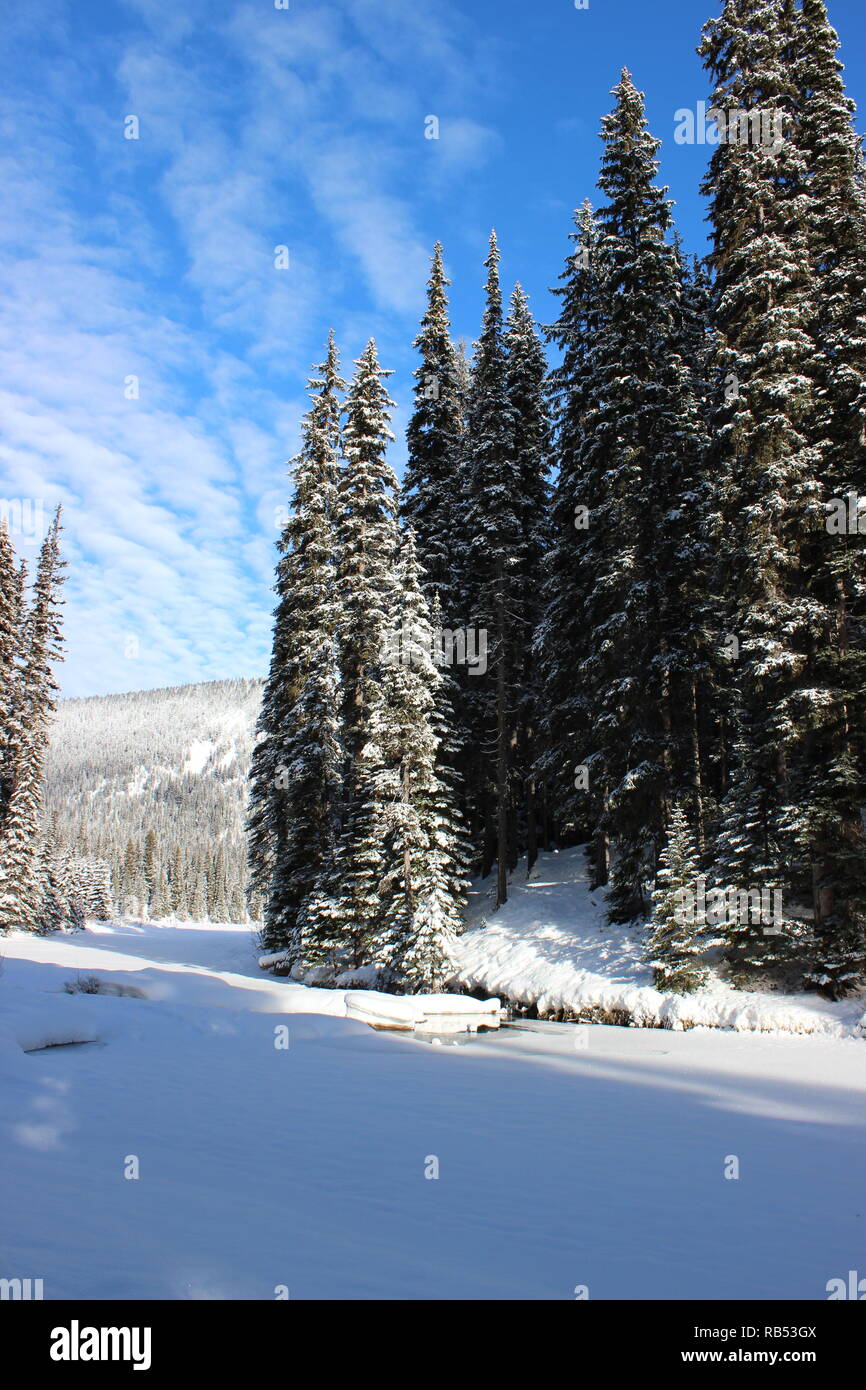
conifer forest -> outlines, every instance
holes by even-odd
[[[866,1038],[866,163],[856,101],[864,18],[848,0],[719,0],[693,27],[694,0],[569,0],[496,21],[488,1],[451,0],[425,18],[414,5],[232,4],[218,18],[164,0],[112,0],[85,48],[71,39],[77,121],[90,122],[87,67],[124,40],[124,153],[163,210],[152,217],[101,135],[85,158],[76,137],[32,130],[32,159],[91,182],[74,339],[60,365],[51,346],[54,305],[31,314],[45,398],[95,371],[98,339],[127,404],[107,407],[115,442],[104,449],[83,431],[97,386],[28,434],[38,389],[19,376],[10,347],[9,431],[0,504],[0,1059],[70,1043],[126,1048],[124,1028],[163,1009],[167,1059],[185,1053],[184,1027],[207,1035],[260,1168],[202,1178],[214,1205],[253,1188],[280,1204],[268,1175],[283,1163],[261,1127],[250,1079],[278,1107],[286,1065],[253,1051],[263,1015],[279,1014],[304,1077],[286,1114],[298,1263],[270,1252],[269,1218],[250,1207],[251,1249],[231,1275],[226,1255],[150,1264],[127,1285],[60,1258],[52,1298],[866,1298],[850,1241],[859,1050]],[[388,1255],[417,1229],[396,1163],[405,1136],[448,1185],[448,1141],[425,1116],[439,1114],[433,1050],[410,1086],[400,1052],[363,1052],[366,1026],[410,1043],[473,1039],[449,1071],[470,1170],[499,1173],[483,1133],[508,1135],[509,1087],[528,1131],[547,1139],[532,1198],[518,1197],[508,1153],[489,1200],[512,1213],[477,1231],[467,1187],[435,1233],[418,1217],[433,1263]],[[593,154],[550,189],[550,151],[478,119],[497,73],[514,73],[509,100],[559,108],[550,149],[564,139]],[[326,1095],[393,1189],[352,1208],[313,1098]],[[580,1113],[608,1136],[590,1179],[567,1197],[570,1100],[554,1097],[559,1067],[583,1087]],[[552,39],[550,81],[518,51],[534,34],[575,32],[572,61],[605,63],[606,106],[590,110],[583,66],[569,93]],[[416,207],[375,140],[405,117],[426,157],[441,159]],[[769,1184],[716,1225],[696,1135],[712,1136],[725,1177]],[[623,1223],[666,1252],[647,1281],[617,1257],[602,1224],[623,1191]],[[121,254],[134,257],[151,289],[113,320]],[[208,1072],[191,1047],[189,1133],[207,1133]],[[253,219],[289,298],[259,301]],[[666,1235],[680,1183],[695,1247],[672,1255]],[[808,1218],[782,1249],[771,1183]],[[690,1135],[680,1176],[652,1147],[662,1130]],[[174,1092],[144,1084],[141,1124],[158,1129]],[[691,195],[684,212],[662,177],[681,151]],[[136,1226],[140,1213],[84,1206],[82,1221]],[[685,1034],[648,1072],[650,1028]],[[749,1270],[724,1256],[722,1226],[757,1255]],[[65,1122],[31,1145],[40,1164],[67,1143]],[[62,294],[65,251],[43,271],[45,303]],[[813,1212],[805,1194],[816,1170],[840,1175]],[[799,1068],[808,1053],[832,1159]],[[558,1244],[581,1221],[584,1265]],[[42,294],[36,269],[22,269],[22,304]],[[382,75],[404,43],[403,89]],[[484,159],[501,159],[496,197],[483,182]],[[61,999],[49,1023],[23,995]],[[42,222],[61,247],[72,214]],[[314,218],[332,218],[334,243],[319,246]],[[232,1210],[227,1228],[243,1252],[245,1217]],[[620,1157],[640,1134],[637,1167],[624,1175]],[[26,22],[15,20],[13,52],[29,51]],[[84,461],[52,484],[52,459]],[[147,449],[145,506],[134,448]]]

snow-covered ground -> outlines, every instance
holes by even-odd
[[[661,993],[652,986],[652,970],[641,960],[645,939],[639,927],[610,925],[604,918],[604,891],[591,892],[583,849],[577,848],[541,855],[527,880],[524,866],[509,883],[509,901],[494,914],[492,891],[480,886],[471,901],[466,932],[455,944],[456,978],[469,988],[479,987],[521,1004],[535,1004],[540,1015],[566,1010],[574,1014],[593,1009],[627,1015],[635,1024],[678,1028],[699,1025],[745,1030],[777,1030],[859,1038],[866,1030],[866,998],[863,993],[838,1003],[813,995],[737,991],[713,973],[707,987],[689,996]]]
[[[291,1298],[571,1298],[585,1284],[591,1298],[826,1298],[827,1281],[864,1267],[863,1155],[866,1130],[865,1043],[852,1039],[695,1030],[680,1032],[539,1023],[506,1028],[453,1046],[377,1032],[341,1016],[342,996],[262,975],[247,927],[166,925],[105,928],[71,938],[8,937],[0,941],[0,1277],[43,1278],[46,1298],[274,1298],[284,1285]],[[64,982],[91,974],[145,996],[65,994]],[[68,1040],[85,1045],[23,1051]]]

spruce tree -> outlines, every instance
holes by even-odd
[[[702,633],[695,617],[706,580],[702,470],[703,429],[680,259],[668,236],[672,228],[666,189],[656,187],[658,141],[647,130],[642,97],[626,70],[614,90],[616,108],[603,122],[604,151],[599,185],[609,201],[595,218],[587,206],[578,217],[578,253],[566,274],[561,315],[551,334],[563,349],[563,361],[555,373],[558,480],[553,512],[553,546],[547,566],[547,607],[539,642],[549,701],[548,747],[542,764],[574,771],[573,789],[554,784],[567,827],[590,830],[596,883],[605,884],[612,864],[609,910],[613,920],[630,920],[648,908],[645,883],[654,873],[672,803],[685,781],[694,783],[695,744],[682,736],[682,698],[701,657]]]
[[[153,898],[156,892],[161,869],[158,837],[155,829],[151,826],[146,833],[142,861],[142,873],[147,896],[149,903]]]
[[[463,810],[465,798],[461,751],[462,730],[456,725],[453,712],[456,704],[454,675],[442,652],[442,623],[438,600],[434,599],[430,615],[436,661],[439,665],[438,680],[434,687],[432,726],[437,744],[435,769],[436,783],[429,811],[430,817],[433,872],[439,876],[437,918],[443,920],[448,935],[457,936],[462,929],[462,912],[469,886],[468,873],[473,860],[473,853]]]
[[[491,233],[488,258],[485,309],[474,361],[462,484],[461,529],[471,568],[465,601],[468,627],[487,636],[487,672],[464,675],[466,720],[473,754],[467,759],[467,792],[471,831],[482,843],[482,874],[496,864],[496,906],[506,902],[508,871],[515,863],[514,811],[515,749],[519,717],[522,631],[515,621],[520,585],[517,557],[522,543],[521,472],[515,452],[499,274],[500,255],[495,234]]]
[[[461,526],[462,511],[461,492],[467,414],[471,375],[462,341],[456,346],[451,342],[446,279],[441,243],[435,243],[425,313],[414,345],[422,359],[415,373],[415,405],[407,430],[408,459],[401,490],[401,516],[415,533],[422,587],[429,602],[440,605],[440,624],[452,632],[465,621],[466,571],[469,559]],[[451,678],[439,692],[439,702],[450,700],[450,708],[444,715],[452,731],[448,741],[450,765],[464,795],[465,781],[456,777],[457,767],[468,754],[468,736],[460,680]]]
[[[331,333],[326,360],[309,384],[312,405],[303,422],[301,451],[294,462],[295,487],[291,512],[281,539],[276,588],[278,596],[270,673],[265,687],[252,768],[249,818],[251,883],[266,899],[262,943],[269,950],[284,948],[298,958],[304,953],[298,918],[333,855],[340,794],[340,754],[337,719],[338,681],[336,642],[338,603],[336,592],[335,515],[340,458],[340,393],[344,390],[334,338]]]
[[[707,972],[701,960],[706,948],[706,925],[698,916],[698,855],[692,831],[681,807],[675,804],[670,814],[665,843],[661,852],[653,891],[649,941],[644,958],[652,965],[656,989],[688,994],[706,982]]]
[[[208,916],[211,921],[221,923],[229,921],[226,876],[226,862],[224,846],[220,845],[211,863],[211,870],[208,876]],[[164,875],[160,870],[153,894],[150,911],[152,916],[157,916],[156,906],[161,908],[167,892],[167,885],[164,889]]]
[[[73,912],[72,894],[68,876],[68,855],[61,850],[54,835],[47,833],[43,837],[41,847],[42,862],[41,867],[42,896],[38,912],[38,930],[44,934],[77,928],[84,923],[80,916]]]
[[[688,375],[692,472],[682,480],[683,501],[688,505],[687,541],[676,549],[673,563],[679,567],[674,590],[680,594],[680,621],[679,646],[686,656],[673,698],[680,717],[675,719],[675,732],[680,731],[676,784],[695,831],[698,853],[703,856],[707,837],[717,818],[719,800],[724,791],[728,758],[727,733],[730,724],[729,693],[724,677],[724,650],[719,647],[719,635],[725,624],[714,582],[713,537],[711,533],[715,479],[707,467],[713,406],[713,347],[711,287],[705,264],[696,257],[685,258],[678,235],[674,238],[680,270],[681,298],[677,347]]]
[[[39,930],[44,886],[42,848],[42,799],[51,714],[55,708],[56,684],[52,668],[62,655],[60,593],[65,562],[60,557],[60,508],[41,546],[29,607],[19,611],[20,640],[13,645],[13,658],[18,655],[19,667],[11,679],[13,707],[7,726],[8,742],[4,748],[5,802],[0,830],[0,929]]]
[[[205,873],[199,872],[196,877],[190,908],[190,915],[193,921],[204,921],[207,916],[207,883]]]
[[[866,494],[866,194],[862,141],[854,126],[855,109],[844,88],[837,35],[831,27],[823,0],[803,0],[802,10],[790,17],[789,30],[798,105],[794,137],[804,154],[803,209],[815,295],[812,324],[814,404],[811,437],[820,454],[822,493],[828,520],[813,535],[816,593],[829,621],[815,657],[815,674],[823,695],[808,733],[805,800],[810,809],[802,828],[803,849],[812,864],[813,957],[806,973],[810,980],[832,994],[842,994],[856,984],[866,968],[866,840],[860,813],[866,798],[866,521],[856,517],[856,531],[833,523],[841,509],[849,520]]]
[[[22,698],[21,673],[24,656],[24,589],[26,574],[24,568],[17,565],[5,518],[0,524],[0,828],[3,823],[15,780],[15,752],[21,731]]]
[[[343,440],[344,462],[339,478],[336,523],[338,561],[337,592],[340,605],[338,636],[342,689],[341,723],[343,750],[342,818],[336,853],[310,904],[308,930],[316,954],[355,967],[369,962],[380,923],[379,886],[387,865],[377,834],[380,818],[378,786],[385,767],[380,743],[370,735],[382,700],[383,665],[387,655],[387,635],[393,626],[397,596],[395,574],[398,554],[397,479],[385,455],[394,437],[390,428],[391,400],[383,383],[390,373],[380,367],[375,342],[371,339],[358,361],[346,401]]]
[[[704,189],[711,199],[717,364],[727,389],[715,413],[711,465],[718,481],[719,586],[739,648],[733,667],[736,762],[722,808],[722,822],[714,848],[716,882],[724,888],[781,890],[783,901],[782,931],[765,931],[765,923],[741,923],[731,933],[728,956],[738,971],[773,971],[792,961],[808,972],[816,937],[845,934],[845,975],[863,959],[863,919],[858,906],[843,924],[840,888],[861,876],[862,834],[854,824],[848,754],[838,733],[845,703],[840,683],[838,599],[830,592],[825,521],[826,489],[834,474],[815,428],[821,369],[813,326],[822,319],[821,288],[809,267],[816,246],[809,215],[810,153],[800,131],[796,10],[775,0],[729,0],[721,16],[706,26],[700,52],[715,83],[713,108],[752,114],[752,135],[727,134],[714,151]],[[785,137],[772,143],[754,139],[754,117],[772,112]],[[837,857],[832,842],[845,843]]]
[[[411,989],[440,988],[448,972],[449,944],[458,926],[463,884],[460,831],[455,826],[448,779],[441,780],[437,766],[436,702],[441,679],[436,663],[437,643],[423,591],[412,529],[403,534],[397,580],[398,628],[383,673],[381,692],[369,722],[368,735],[380,767],[373,787],[379,825],[377,837],[385,852],[385,869],[379,889],[380,918],[371,958],[392,979]]]
[[[504,335],[507,358],[506,386],[511,430],[511,454],[519,477],[518,509],[520,529],[519,546],[512,559],[516,576],[510,606],[518,690],[515,804],[512,829],[517,841],[509,857],[513,861],[516,849],[526,848],[528,871],[537,857],[539,838],[547,844],[546,798],[537,774],[538,728],[541,715],[541,687],[533,644],[542,615],[541,587],[543,558],[549,543],[549,472],[551,443],[546,359],[526,297],[519,283],[512,294]]]
[[[459,499],[457,491],[459,456],[464,426],[463,375],[450,334],[446,279],[441,243],[435,244],[427,290],[427,308],[414,344],[422,359],[415,373],[415,405],[407,430],[408,459],[403,481],[401,504],[403,518],[414,530],[424,590],[429,602],[437,593],[448,623],[456,621],[460,592],[459,569],[463,559],[459,552],[457,526]]]
[[[560,363],[551,371],[549,384],[554,432],[553,455],[556,477],[550,509],[550,542],[543,559],[542,586],[543,610],[534,643],[543,691],[544,711],[537,760],[539,781],[546,786],[558,838],[571,841],[589,838],[600,817],[601,779],[585,777],[581,770],[589,750],[587,739],[591,718],[587,693],[575,676],[575,663],[582,658],[585,640],[583,605],[593,585],[591,566],[577,530],[587,520],[581,457],[584,417],[595,397],[593,350],[601,322],[597,219],[588,201],[575,212],[571,251],[554,292],[561,302],[557,321],[546,332],[561,354]],[[607,841],[601,837],[596,844],[595,882],[606,884],[608,875]]]

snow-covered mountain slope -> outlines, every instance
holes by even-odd
[[[504,1028],[454,1047],[378,1032],[348,1018],[322,1015],[340,1005],[339,991],[313,990],[262,975],[249,927],[127,926],[58,939],[17,933],[3,939],[0,1014],[0,1277],[42,1277],[45,1299],[561,1299],[826,1299],[828,1282],[862,1266],[863,1151],[866,1140],[866,1080],[861,1042],[840,1039],[542,1024]],[[64,994],[65,983],[92,974],[139,991],[131,996]],[[742,1166],[742,1181],[726,1181],[731,1154]]]
[[[127,841],[143,846],[147,830],[156,830],[162,866],[169,869],[180,847],[190,879],[211,869],[220,851],[228,884],[241,885],[245,877],[244,823],[247,775],[263,683],[238,680],[63,702],[58,707],[48,770],[48,803],[64,838],[81,850],[110,858],[118,891]],[[737,990],[713,975],[707,988],[691,996],[663,995],[653,988],[650,969],[642,961],[643,935],[638,927],[612,926],[604,920],[604,894],[590,891],[583,851],[579,847],[541,856],[527,881],[524,861],[512,877],[507,905],[494,914],[487,884],[478,885],[467,914],[467,931],[455,945],[456,981],[536,1008],[540,1015],[591,1016],[652,1026],[698,1026],[858,1035],[866,1001],[862,995],[834,1004],[813,995],[762,994]],[[224,918],[244,916],[242,910],[232,912],[230,892]],[[178,917],[195,916],[190,901]]]
[[[80,850],[109,858],[117,881],[129,839],[143,847],[148,830],[156,831],[160,862],[168,873],[178,847],[196,870],[222,849],[228,883],[240,883],[244,877],[244,822],[247,774],[263,685],[259,680],[232,680],[60,702],[55,716],[47,773],[47,807],[65,841]]]
[[[813,994],[760,993],[735,989],[712,971],[707,987],[689,996],[661,993],[652,986],[652,970],[643,962],[644,934],[640,926],[612,925],[606,921],[604,891],[591,891],[584,850],[579,847],[540,856],[527,880],[524,860],[509,884],[509,902],[493,913],[493,892],[484,883],[477,885],[470,904],[466,932],[454,945],[457,978],[467,987],[483,989],[520,1004],[535,1006],[539,1014],[605,1018],[609,1021],[675,1028],[698,1026],[850,1036],[863,1036],[866,1002],[863,992],[836,1004]]]

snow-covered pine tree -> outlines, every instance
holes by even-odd
[[[382,968],[385,977],[411,989],[440,988],[449,973],[449,944],[459,927],[463,882],[460,838],[455,829],[448,782],[440,780],[437,769],[436,694],[441,679],[435,663],[437,645],[421,583],[412,529],[403,534],[397,580],[397,629],[383,671],[381,691],[369,721],[369,738],[380,766],[373,787],[379,823],[378,841],[384,846],[386,867],[380,886],[381,922],[373,949],[372,962]]]
[[[220,844],[211,864],[211,869],[208,875],[208,917],[211,921],[220,923],[229,921],[226,875],[226,860],[224,847]],[[161,870],[154,889],[150,912],[152,916],[167,915],[167,887]],[[164,911],[159,913],[155,910],[157,905]],[[166,905],[163,909],[164,900]]]
[[[8,746],[4,747],[5,803],[0,830],[0,929],[40,930],[39,912],[43,896],[42,807],[45,761],[49,736],[50,717],[55,707],[56,684],[52,665],[62,657],[60,594],[65,563],[60,557],[60,511],[59,507],[40,549],[30,603],[25,612],[19,608],[22,636],[13,646],[19,669],[11,681],[15,706],[6,730],[11,730]]]
[[[803,848],[812,865],[812,907],[815,939],[807,979],[835,996],[854,986],[866,970],[866,840],[860,811],[866,803],[866,513],[854,532],[830,520],[841,511],[853,512],[848,499],[866,499],[866,193],[862,140],[855,128],[855,108],[844,89],[838,37],[830,24],[824,0],[803,0],[802,9],[788,15],[790,50],[796,83],[797,119],[793,135],[803,152],[805,180],[801,193],[815,296],[810,335],[814,343],[814,402],[811,437],[821,456],[820,476],[828,522],[812,534],[818,599],[833,624],[815,655],[816,683],[825,695],[816,709],[821,721],[809,727],[805,800],[811,810],[803,825]]]
[[[432,726],[437,743],[435,768],[436,784],[430,809],[431,839],[441,886],[439,891],[437,916],[444,919],[447,932],[458,935],[462,927],[462,912],[469,886],[469,868],[473,860],[472,848],[463,813],[464,795],[461,750],[462,731],[455,727],[454,710],[456,704],[455,681],[452,669],[442,658],[442,616],[438,598],[434,598],[430,613],[430,620],[439,678],[434,687]]]
[[[681,645],[687,653],[675,701],[680,713],[674,724],[682,739],[675,759],[679,770],[676,783],[688,788],[681,799],[693,826],[699,855],[703,855],[707,830],[716,820],[727,764],[726,734],[730,723],[727,684],[719,675],[721,655],[717,637],[723,626],[723,616],[713,582],[713,542],[710,531],[713,508],[714,479],[707,468],[713,403],[713,348],[711,287],[705,264],[696,257],[685,258],[678,234],[674,240],[680,266],[681,302],[680,332],[676,343],[688,374],[694,457],[698,465],[690,483],[682,480],[689,511],[686,536],[676,555],[680,570],[678,589],[682,596],[681,617],[687,628],[681,632]]]
[[[57,931],[78,929],[83,923],[83,915],[80,911],[80,905],[75,903],[74,887],[70,882],[68,871],[69,857],[58,845],[55,836],[49,832],[43,835],[41,849],[42,860],[41,871],[42,894],[38,916],[38,930],[45,935]],[[79,906],[79,912],[74,911],[74,906]]]
[[[258,741],[253,755],[249,818],[251,885],[265,896],[262,944],[269,950],[285,949],[298,959],[304,952],[298,917],[332,858],[340,795],[340,751],[338,739],[338,680],[336,644],[339,603],[336,588],[335,515],[340,454],[340,396],[346,386],[340,376],[338,354],[332,332],[325,361],[308,383],[312,404],[303,421],[301,450],[293,464],[295,486],[290,515],[281,537],[276,586],[278,596],[270,673],[264,689]]]
[[[707,931],[705,922],[700,919],[698,885],[699,859],[692,831],[682,808],[676,804],[670,812],[665,843],[661,852],[652,895],[652,913],[649,926],[650,932],[645,958],[652,967],[656,989],[678,993],[692,992],[705,982],[707,973],[702,957],[706,949]]]
[[[21,692],[21,667],[23,659],[24,624],[24,594],[25,570],[17,564],[6,521],[0,521],[0,828],[3,822],[14,784],[14,754],[20,732]]]
[[[553,728],[576,724],[583,745],[570,750],[564,765],[577,768],[576,791],[590,790],[597,882],[604,882],[610,845],[614,856],[608,907],[613,920],[630,920],[647,909],[645,881],[653,876],[672,800],[692,774],[693,750],[681,732],[681,691],[697,661],[693,606],[702,584],[701,556],[706,550],[700,492],[702,423],[689,356],[679,257],[667,238],[672,226],[666,190],[655,186],[658,144],[647,128],[643,100],[626,70],[614,90],[615,110],[603,120],[604,152],[599,186],[609,199],[594,223],[585,211],[583,236],[595,240],[590,269],[577,268],[567,286],[561,322],[553,331],[567,352],[554,384],[565,398],[559,409],[558,449],[570,452],[566,477],[557,490],[552,578],[561,571],[582,625],[572,683],[580,694],[569,696],[563,657],[545,658],[553,672]],[[554,589],[542,634],[546,652],[556,640],[555,619],[564,602]],[[570,502],[576,562],[563,555],[566,504]],[[592,326],[592,339],[582,345],[576,335],[582,325]]]
[[[446,278],[441,243],[435,243],[427,290],[427,307],[414,345],[422,359],[415,373],[415,406],[407,428],[408,457],[401,494],[401,516],[414,529],[424,590],[429,602],[437,592],[448,624],[455,625],[459,612],[460,579],[459,571],[464,559],[460,554],[457,534],[459,453],[464,429],[464,383],[450,335]]]
[[[247,909],[243,887],[238,880],[233,880],[230,886],[228,896],[228,907],[230,920],[234,923],[244,923],[247,919]]]
[[[171,893],[166,871],[160,868],[151,899],[149,909],[150,918],[158,921],[168,919],[172,914]],[[220,895],[214,902],[210,920],[220,922],[228,920],[228,915],[225,905],[224,896]]]
[[[147,898],[147,906],[145,910],[153,911],[149,906],[156,892],[161,867],[158,838],[156,830],[152,826],[146,831],[142,860],[142,876]]]
[[[193,921],[204,921],[207,916],[207,882],[205,873],[199,872],[196,876],[190,907],[190,916]]]
[[[122,873],[120,883],[120,889],[124,904],[128,897],[136,892],[139,869],[140,856],[138,846],[131,836],[127,840],[126,848],[123,856]]]
[[[539,737],[538,777],[547,790],[553,820],[559,838],[575,841],[588,839],[601,818],[603,788],[577,771],[588,754],[589,706],[585,690],[575,679],[575,667],[584,656],[585,632],[583,605],[594,579],[577,529],[585,519],[581,510],[586,504],[581,462],[584,417],[595,397],[593,350],[601,319],[597,248],[600,234],[591,205],[587,201],[574,213],[573,250],[567,257],[560,284],[551,291],[561,300],[557,321],[547,329],[547,336],[561,352],[561,361],[549,374],[554,432],[553,458],[556,474],[550,513],[550,543],[544,557],[542,585],[543,611],[535,641],[543,698],[543,724]],[[608,856],[606,839],[597,842],[596,883],[607,883]]]
[[[169,874],[171,911],[174,918],[183,919],[187,916],[188,903],[187,882],[187,870],[181,845],[176,845]]]
[[[660,312],[655,325],[659,336],[656,428],[648,457],[645,498],[647,526],[643,554],[646,590],[647,663],[659,701],[656,736],[659,740],[662,775],[660,821],[665,826],[674,801],[682,802],[694,827],[699,850],[704,846],[704,822],[715,813],[713,774],[716,770],[719,721],[717,666],[719,615],[712,583],[713,553],[709,529],[714,484],[705,469],[708,443],[708,306],[701,272],[684,264],[678,240],[674,237],[675,267],[664,315]]]
[[[438,598],[445,628],[452,632],[465,621],[466,568],[468,559],[460,526],[463,451],[471,376],[463,342],[456,346],[451,342],[446,279],[441,243],[435,244],[427,290],[427,308],[414,344],[422,359],[415,373],[415,406],[407,430],[408,459],[401,490],[401,515],[415,532],[422,586],[430,604]],[[449,678],[439,692],[439,702],[450,699],[448,753],[454,772],[466,755],[467,734],[460,681]],[[454,782],[463,792],[463,778]]]
[[[388,443],[393,441],[389,413],[393,405],[384,383],[390,372],[380,367],[375,343],[371,338],[360,358],[347,396],[343,434],[344,463],[339,477],[336,522],[338,564],[337,593],[339,604],[338,647],[342,681],[343,787],[340,835],[333,865],[327,866],[308,907],[305,929],[312,953],[352,967],[369,963],[382,922],[379,888],[386,866],[382,845],[377,841],[379,816],[376,787],[384,768],[381,746],[369,731],[382,697],[383,663],[397,605],[396,572],[398,552],[397,479],[386,457]]]
[[[737,971],[774,970],[794,956],[808,969],[809,939],[819,923],[808,924],[828,883],[827,836],[842,825],[830,784],[836,773],[822,766],[816,733],[824,728],[827,708],[840,702],[828,679],[827,654],[837,631],[837,615],[824,586],[824,458],[814,434],[817,350],[809,329],[820,318],[810,260],[808,160],[795,123],[799,102],[793,33],[794,7],[779,0],[728,0],[720,17],[706,25],[700,52],[714,81],[713,108],[727,112],[704,186],[711,199],[717,365],[726,390],[715,414],[711,466],[718,482],[719,585],[739,651],[732,666],[738,758],[722,808],[722,824],[714,846],[714,882],[726,889],[782,890],[783,920],[769,932],[763,922],[740,923],[731,932],[728,955]],[[783,139],[755,138],[761,113]]]
[[[519,718],[522,630],[515,617],[519,609],[520,585],[518,561],[522,538],[521,473],[514,451],[514,436],[508,392],[507,363],[499,273],[500,252],[493,231],[487,259],[486,304],[475,355],[462,475],[460,528],[469,566],[465,603],[469,628],[487,635],[487,672],[465,675],[462,681],[469,741],[467,761],[467,805],[471,835],[482,848],[482,874],[496,866],[496,906],[506,902],[508,872],[517,861],[514,805],[515,751]]]
[[[99,921],[109,921],[113,914],[112,883],[110,866],[107,860],[101,858],[92,861],[90,887],[92,916]]]
[[[77,902],[85,916],[100,921],[110,920],[112,913],[112,900],[110,866],[106,860],[99,858],[62,856],[55,850],[53,857],[62,861],[66,883],[66,893],[69,900]],[[166,916],[168,912],[153,912],[155,917]]]
[[[462,423],[462,439],[465,444],[466,431],[472,384],[472,366],[470,358],[469,348],[465,339],[460,338],[455,345],[453,362],[460,419]]]
[[[506,388],[510,411],[512,459],[519,473],[518,507],[520,522],[520,543],[513,557],[515,572],[514,599],[510,605],[517,664],[518,704],[515,793],[515,832],[520,850],[526,848],[528,871],[537,857],[539,841],[546,847],[548,836],[545,791],[539,787],[537,769],[541,691],[534,641],[542,614],[541,587],[543,558],[549,544],[550,468],[551,436],[546,357],[524,292],[518,283],[511,297],[504,336],[507,357]]]

